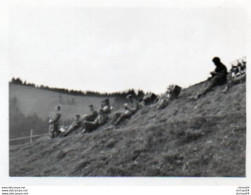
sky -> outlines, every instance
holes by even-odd
[[[112,92],[134,88],[157,93],[163,93],[169,84],[176,84],[182,87],[187,87],[206,79],[214,68],[212,57],[219,56],[227,67],[231,68],[231,62],[246,55],[246,15],[245,10],[238,8],[181,8],[127,7],[116,8],[112,7],[91,7],[87,8],[79,7],[34,7],[32,8],[12,8],[10,13],[9,34],[9,44],[10,80],[13,76],[39,85],[80,90],[88,90],[104,92]]]

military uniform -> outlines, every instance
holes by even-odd
[[[79,116],[80,115],[76,115],[76,117],[74,121],[73,122],[66,131],[62,133],[63,138],[64,137],[68,135],[75,130],[81,127],[81,122]]]
[[[59,122],[61,117],[61,113],[59,111],[53,116],[54,117],[50,119],[49,124],[50,124],[49,127],[49,137],[52,138],[56,137],[57,136],[60,134],[59,127]]]
[[[208,92],[213,88],[218,85],[221,85],[226,83],[227,79],[227,69],[225,65],[220,61],[220,58],[216,57],[212,59],[214,60],[213,61],[216,66],[215,70],[212,72],[211,73],[211,77],[207,80],[209,80],[209,84],[197,95],[195,95],[197,96],[190,98],[195,100],[199,98],[203,95],[204,95]]]
[[[175,99],[178,98],[179,95],[182,89],[180,86],[176,85],[169,85],[165,94],[160,97],[158,102],[157,105],[158,103],[157,109],[162,109],[166,107],[169,103],[170,101]]]
[[[90,112],[91,110],[90,114],[84,115],[83,115],[81,119],[83,122],[86,121],[92,122],[97,118],[98,114],[99,113],[95,110],[94,109],[92,105],[90,105]]]
[[[100,126],[105,124],[108,120],[108,117],[106,113],[105,114],[101,108],[99,112],[99,113],[96,119],[92,122],[88,121],[84,121],[83,124],[83,129],[84,127],[83,133],[86,132],[90,132],[94,130]]]
[[[147,94],[143,97],[143,101],[144,105],[149,105],[153,103],[156,103],[157,99],[157,95],[153,94],[155,93],[149,93],[151,94]]]
[[[136,112],[136,107],[131,107],[133,106],[126,103],[125,104],[124,106],[125,108],[124,112],[120,114],[114,123],[116,125],[117,125],[124,120],[124,119],[129,118]]]
[[[111,108],[109,99],[106,99],[102,101],[101,104],[101,109],[102,109],[104,113],[109,114],[111,112]]]
[[[221,63],[218,65],[217,65],[216,69],[211,73],[212,77],[210,78],[208,86],[198,95],[202,96],[200,95],[204,95],[208,92],[214,87],[218,85],[222,85],[222,84],[226,83],[227,79],[227,70],[226,66]]]
[[[136,99],[131,98],[129,99],[128,100],[128,108],[131,112],[135,113],[136,111],[143,107]]]

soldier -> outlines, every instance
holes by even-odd
[[[129,106],[131,111],[134,113],[139,109],[142,108],[142,105],[134,98],[133,97],[130,93],[129,96],[128,94],[126,98],[128,101],[128,106]]]
[[[165,96],[167,95],[165,94],[161,96],[160,97],[157,103],[157,109],[159,110],[164,108],[168,105],[170,98],[169,100],[169,96]]]
[[[95,109],[94,111],[94,106],[91,104],[90,106],[89,104],[90,112],[88,115],[83,115],[81,119],[83,122],[86,121],[92,122],[97,118],[98,114],[98,113]]]
[[[124,112],[118,112],[114,113],[111,119],[111,124],[117,125],[123,120],[130,117],[137,112],[137,110],[143,107],[136,99],[135,100],[131,94],[130,94],[126,96],[127,101],[128,102],[124,104]],[[114,126],[112,125],[111,128],[114,128]]]
[[[246,73],[246,61],[242,60],[241,71],[244,73]]]
[[[190,97],[190,99],[196,100],[207,93],[208,92],[213,88],[218,85],[221,85],[226,83],[227,79],[227,70],[226,66],[222,63],[219,57],[214,57],[212,61],[216,67],[214,71],[210,73],[211,75],[210,79],[209,77],[209,83],[207,87],[206,85],[206,88],[201,91],[203,92],[201,92],[194,97]]]
[[[143,103],[145,106],[148,105],[155,103],[158,101],[158,96],[157,95],[153,93],[148,93],[150,94],[146,94],[143,98]]]
[[[168,105],[171,100],[177,99],[182,89],[180,86],[176,85],[169,85],[166,92],[161,96],[160,97],[158,102],[157,103],[157,109],[159,110],[164,108]]]
[[[111,113],[112,107],[110,106],[110,102],[108,98],[104,100],[101,102],[101,109],[107,114]]]
[[[49,121],[49,137],[52,138],[53,138],[59,135],[60,134],[59,127],[59,123],[61,116],[61,108],[60,106],[56,106],[56,111],[54,115]]]
[[[246,68],[246,64],[243,60],[241,64],[238,60],[238,62],[237,66],[232,65],[232,67],[230,71],[231,74],[229,75],[227,80],[228,80],[227,84],[224,90],[222,91],[225,93],[234,85],[242,83],[246,81],[246,74],[245,70]]]
[[[90,132],[94,130],[100,126],[105,124],[108,120],[108,117],[106,113],[101,109],[100,108],[97,118],[92,122],[88,121],[84,121],[83,124],[83,129],[82,133]]]
[[[72,123],[66,131],[61,134],[63,138],[64,137],[68,135],[75,130],[76,130],[81,127],[81,123],[80,116],[81,115],[77,114],[76,113],[74,121]]]
[[[125,108],[124,112],[119,115],[117,119],[114,123],[114,125],[120,125],[118,124],[124,120],[124,119],[129,118],[135,113],[134,107],[133,109],[131,106],[130,107],[128,103],[125,103],[124,106],[124,110]]]

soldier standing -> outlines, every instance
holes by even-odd
[[[56,106],[56,111],[54,115],[49,121],[49,137],[52,138],[53,138],[59,135],[60,134],[59,127],[59,123],[61,116],[61,108],[60,106]]]

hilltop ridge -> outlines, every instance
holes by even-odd
[[[245,177],[246,135],[246,83],[242,83],[231,87],[227,93],[221,92],[225,86],[220,86],[216,87],[205,96],[195,101],[191,101],[187,98],[196,93],[202,86],[204,82],[183,89],[178,99],[173,100],[165,109],[157,110],[157,105],[154,104],[140,109],[132,118],[122,122],[118,128],[107,130],[107,125],[102,126],[91,133],[86,134],[74,133],[64,138],[57,138],[50,140],[46,137],[42,137],[33,143],[20,146],[14,146],[10,148],[10,176],[215,176]]]

